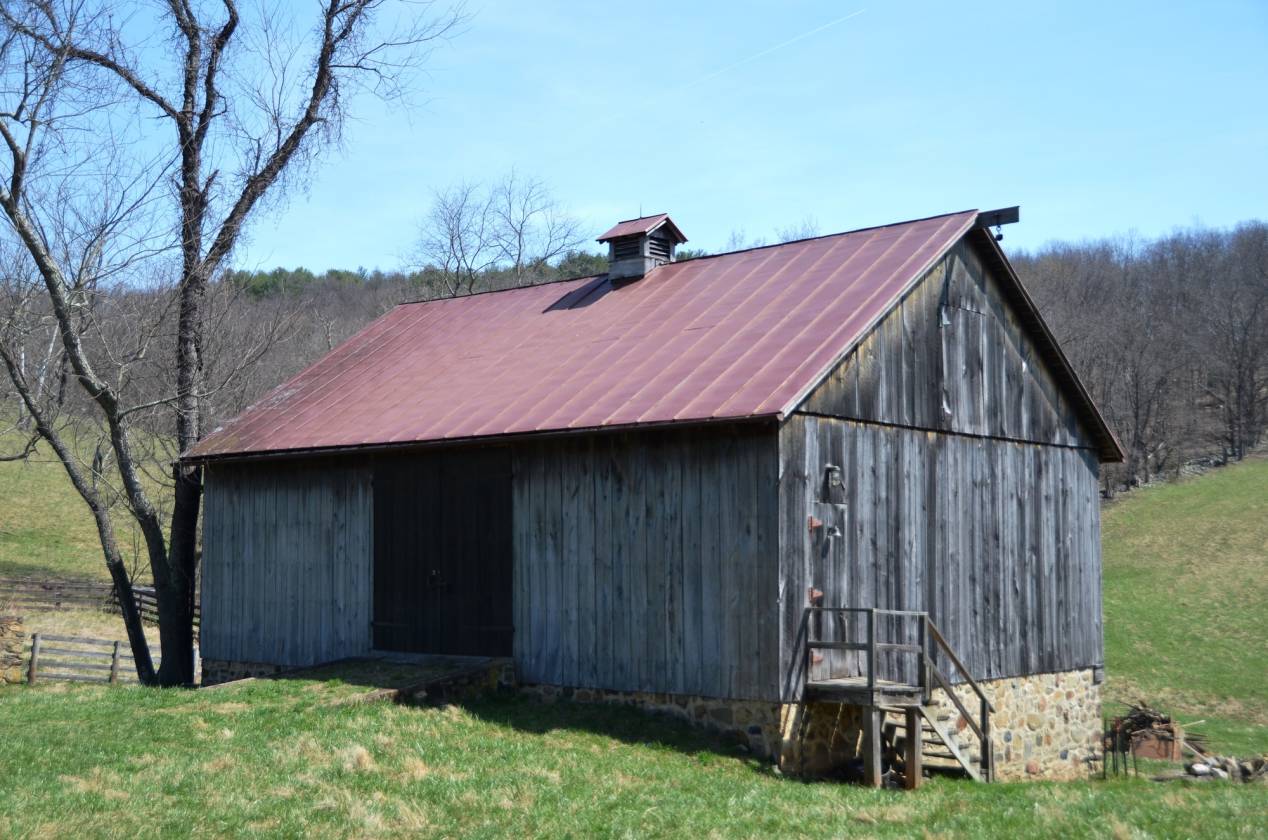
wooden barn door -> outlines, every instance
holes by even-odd
[[[455,655],[509,656],[511,652],[512,590],[511,487],[509,450],[504,448],[470,449],[379,457],[375,470],[374,505],[374,645],[379,650]]]

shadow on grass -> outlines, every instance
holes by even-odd
[[[436,682],[445,680],[468,671],[487,671],[494,661],[488,658],[431,655],[410,656],[375,656],[351,658],[330,663],[280,672],[267,678],[276,680],[328,681],[375,690],[397,690],[406,692],[423,689]]]
[[[542,736],[557,732],[571,732],[596,735],[628,745],[684,754],[704,763],[723,759],[740,762],[754,772],[764,775],[778,775],[773,764],[752,754],[750,748],[733,737],[707,731],[668,714],[608,704],[575,702],[565,699],[548,702],[507,691],[457,699],[453,703],[483,722],[512,729],[518,732]]]

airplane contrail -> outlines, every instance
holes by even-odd
[[[863,14],[867,9],[860,9],[849,14],[825,23],[765,49],[699,77],[677,88],[677,90],[684,90],[707,81],[741,66],[756,60],[827,29]]]

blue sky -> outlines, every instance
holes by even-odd
[[[1268,215],[1268,1],[1186,3],[1082,2],[700,2],[580,3],[474,0],[466,32],[436,52],[411,108],[361,100],[342,149],[328,158],[306,191],[258,220],[237,259],[240,267],[396,268],[410,248],[433,190],[458,181],[496,178],[510,169],[543,179],[595,236],[618,219],[661,210],[670,212],[696,247],[720,251],[733,231],[768,239],[776,229],[813,218],[821,234],[963,209],[1022,205],[1022,224],[1006,229],[1005,247],[1016,249],[1132,231],[1149,237],[1195,223],[1218,227]]]

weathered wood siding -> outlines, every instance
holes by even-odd
[[[796,696],[801,680],[802,613],[810,586],[823,591],[825,605],[927,610],[977,679],[1085,668],[1102,664],[1098,470],[1096,455],[1089,450],[1026,444],[912,430],[826,418],[795,416],[782,429],[782,631],[786,696]],[[828,654],[818,674],[852,675],[860,672],[856,658]],[[828,463],[842,467],[843,486],[835,497],[823,479]],[[841,631],[824,623],[822,638],[840,638]],[[805,526],[811,515],[825,523],[813,532]],[[861,622],[852,629],[853,641],[863,641]]]
[[[365,653],[370,649],[373,508],[370,470],[350,461],[332,459],[317,461],[280,461],[248,465],[215,465],[207,468],[203,527],[201,652],[205,658],[302,666]]]
[[[515,656],[521,678],[529,682],[739,698],[776,699],[779,692],[777,518],[777,438],[772,426],[754,428],[714,426],[688,431],[596,435],[577,439],[555,439],[517,446],[514,465],[514,568]]]
[[[997,280],[985,268],[973,245],[963,239],[877,326],[798,408],[805,413],[1007,439],[1075,446],[1093,446],[1081,428],[1074,402],[1043,364],[1016,311],[1008,305]]]
[[[961,241],[803,403],[780,431],[781,641],[785,697],[797,696],[802,680],[803,612],[810,586],[824,591],[824,605],[928,610],[978,679],[1096,666],[1102,662],[1098,470],[1097,452],[1067,393],[1054,381],[1017,315],[969,242]],[[859,674],[858,656],[829,652],[815,676]],[[828,639],[847,633],[862,641],[863,626],[835,627],[826,622],[815,629]],[[843,487],[828,487],[827,465],[840,466]],[[907,676],[892,659],[881,664],[897,677]],[[806,524],[812,515],[826,524],[812,533]]]

